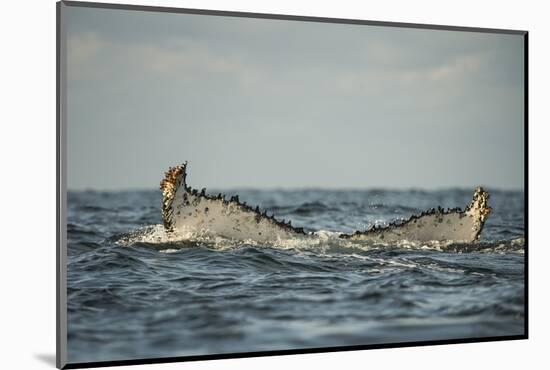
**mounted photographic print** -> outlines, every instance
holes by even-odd
[[[527,32],[323,18],[73,2],[58,2],[58,366],[67,368],[348,350],[527,338]]]

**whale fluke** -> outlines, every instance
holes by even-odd
[[[399,223],[393,222],[386,227],[370,229],[363,231],[357,231],[352,234],[343,234],[339,237],[347,239],[392,242],[404,240],[425,242],[435,240],[440,241],[470,242],[478,239],[487,218],[492,210],[488,205],[489,194],[480,187],[475,189],[472,201],[467,205],[464,211],[459,208],[444,210],[438,207],[437,211],[433,208],[418,215],[413,215],[408,219]]]
[[[169,168],[160,184],[162,195],[162,219],[164,227],[168,232],[184,231],[239,240],[253,240],[257,242],[274,242],[282,239],[305,238],[317,238],[314,233],[306,233],[303,228],[292,227],[290,220],[277,220],[273,214],[268,217],[266,209],[261,212],[259,206],[253,208],[239,201],[238,195],[234,195],[227,201],[222,193],[215,196],[206,195],[206,187],[199,191],[188,186],[186,182],[187,174],[187,161],[181,165]],[[412,216],[405,220],[395,220],[386,226],[372,225],[364,231],[357,231],[351,234],[342,233],[338,236],[343,239],[360,240],[388,243],[400,241],[437,241],[470,242],[478,239],[491,209],[488,205],[489,194],[479,186],[474,192],[471,202],[462,210],[458,208],[444,210],[439,206]]]
[[[294,238],[307,235],[303,230],[296,228],[277,220],[274,216],[268,217],[266,211],[260,213],[259,207],[253,208],[240,201],[238,195],[231,196],[228,202],[220,193],[217,197],[207,195],[204,191],[199,192],[187,185],[186,181],[187,173],[187,161],[181,165],[169,168],[160,184],[163,198],[162,203],[162,215],[164,228],[168,231],[187,231],[239,240],[252,240],[263,242]]]

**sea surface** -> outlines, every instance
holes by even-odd
[[[470,200],[474,190],[453,189],[439,191],[337,190],[260,190],[240,189],[224,193],[239,195],[242,201],[255,205],[310,231],[318,231],[316,241],[269,245],[233,242],[225,239],[175,241],[166,239],[161,224],[159,190],[109,192],[81,191],[68,193],[68,358],[71,363],[260,351],[518,335],[524,334],[524,192],[488,190],[491,195],[489,202],[493,209],[478,242],[467,244],[430,243],[420,244],[371,245],[338,240],[337,233],[366,229],[373,224],[381,225],[435,207],[464,207]]]

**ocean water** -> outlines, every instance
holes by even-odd
[[[474,190],[409,191],[365,190],[330,191],[324,190],[257,190],[243,189],[224,193],[239,194],[241,200],[260,207],[309,231],[320,231],[315,241],[268,245],[238,243],[223,239],[174,241],[166,239],[161,224],[159,191],[68,192],[68,351],[69,363],[308,348],[516,335],[524,334],[524,192],[489,190],[492,212],[478,242],[467,244],[440,243],[377,245],[338,240],[335,233],[366,229],[373,224],[381,224],[435,207],[465,207]]]

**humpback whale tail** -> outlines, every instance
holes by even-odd
[[[184,164],[169,168],[160,184],[162,195],[162,219],[165,230],[169,232],[180,231],[202,236],[216,236],[243,241],[250,240],[257,242],[276,242],[282,240],[301,238],[314,238],[318,236],[314,233],[305,233],[302,228],[293,227],[290,222],[276,219],[273,215],[269,216],[257,207],[253,208],[239,201],[238,195],[227,200],[220,194],[216,196],[207,195],[204,187],[200,192],[188,186],[186,182],[187,172],[187,161]],[[352,234],[339,234],[340,239],[372,241],[378,243],[389,243],[407,240],[420,242],[431,241],[469,242],[477,240],[492,209],[488,205],[489,194],[480,187],[475,189],[472,200],[463,211],[459,208],[445,210],[439,207],[411,216],[408,220],[392,223],[384,227],[372,227],[364,231],[357,231]]]

